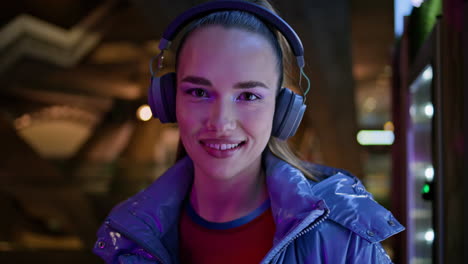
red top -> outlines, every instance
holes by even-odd
[[[179,229],[180,231],[180,257],[181,263],[188,264],[237,264],[241,263],[246,264],[252,263],[258,264],[265,256],[272,246],[275,229],[275,224],[272,215],[269,200],[247,216],[225,223],[215,223],[206,221],[196,214],[189,204],[182,212]]]

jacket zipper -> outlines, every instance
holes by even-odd
[[[309,232],[315,228],[320,224],[327,219],[330,213],[330,210],[328,209],[324,209],[326,210],[324,214],[322,215],[317,219],[308,227],[304,229],[300,232],[297,234],[284,245],[283,246],[275,255],[275,256],[279,254],[285,250],[291,243],[300,237]],[[272,261],[270,260],[268,263],[269,263]],[[272,258],[273,259],[274,255]]]
[[[307,228],[303,230],[299,233],[297,234],[289,241],[283,247],[279,252],[281,252],[295,240],[305,234],[309,232],[320,224],[328,218],[330,210],[326,209],[326,212],[315,221],[314,222],[314,223]]]
[[[108,220],[107,219],[106,224],[110,226],[117,231],[121,233],[128,238],[132,240],[137,244],[141,246],[146,252],[148,254],[156,260],[158,264],[164,264],[164,263],[161,258],[154,254],[144,246],[140,245],[142,244],[138,242],[138,240],[125,230],[119,225],[115,223]]]

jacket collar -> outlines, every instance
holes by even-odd
[[[325,203],[313,194],[311,186],[313,183],[304,177],[303,173],[288,163],[278,158],[268,151],[265,151],[263,159],[266,170],[266,174],[267,186],[271,202],[271,207],[276,226],[276,231],[274,241],[275,244],[300,225],[307,226],[315,220],[319,216],[323,214],[326,207]],[[303,223],[305,219],[308,223]]]

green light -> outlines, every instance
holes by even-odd
[[[429,193],[430,189],[430,188],[429,184],[425,184],[422,189],[422,193],[425,194]]]

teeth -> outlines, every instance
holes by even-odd
[[[208,147],[219,150],[224,150],[231,149],[235,148],[239,146],[239,144],[206,144]]]

